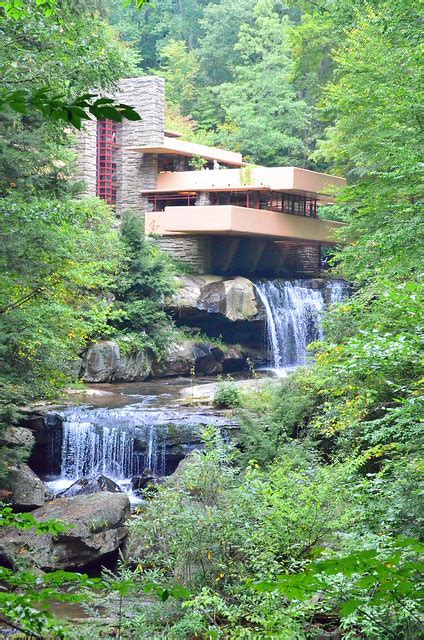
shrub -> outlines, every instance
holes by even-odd
[[[234,408],[239,407],[242,403],[242,394],[241,392],[233,380],[227,378],[227,380],[218,382],[214,399],[214,403],[215,407],[223,409],[224,408]]]

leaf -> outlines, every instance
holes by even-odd
[[[340,613],[341,617],[345,617],[348,616],[354,612],[363,604],[361,600],[353,598],[347,601],[342,605],[340,609]]]

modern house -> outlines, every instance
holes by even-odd
[[[321,248],[336,243],[335,231],[342,224],[320,218],[319,211],[321,204],[331,204],[334,190],[345,185],[343,178],[294,167],[259,167],[246,165],[239,153],[206,146],[182,140],[179,133],[164,130],[164,81],[160,77],[126,78],[119,83],[118,100],[134,107],[142,117],[142,121],[115,123],[109,121],[89,122],[78,138],[78,176],[85,181],[85,195],[98,195],[114,206],[118,217],[127,209],[145,217],[145,233],[158,235],[160,246],[182,262],[188,263],[195,273],[276,277],[281,276],[308,277],[318,275],[321,267]]]

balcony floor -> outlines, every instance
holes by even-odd
[[[297,240],[331,245],[337,242],[335,232],[345,225],[341,223],[318,218],[312,218],[230,205],[210,205],[206,206],[196,206],[166,207],[165,212],[148,212],[145,216],[145,222],[146,234],[169,235],[199,235],[249,237],[265,238],[277,240]]]

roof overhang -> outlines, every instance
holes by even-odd
[[[239,167],[247,165],[242,161],[242,155],[238,153],[182,140],[176,137],[164,136],[164,141],[162,145],[146,145],[125,147],[126,151],[143,153],[164,154],[177,155],[190,157],[199,156],[211,161],[216,160],[225,164]]]

